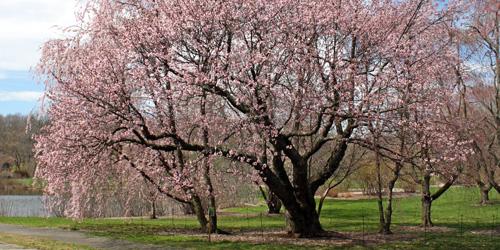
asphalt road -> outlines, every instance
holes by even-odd
[[[0,232],[3,233],[13,234],[36,237],[42,237],[48,239],[64,242],[88,246],[99,249],[122,250],[142,249],[146,250],[169,249],[175,249],[173,248],[169,248],[152,245],[135,243],[123,240],[119,240],[102,237],[96,237],[88,235],[82,232],[48,228],[31,228],[22,226],[5,224],[0,224]],[[0,242],[0,250],[7,249],[25,249],[16,245],[5,244]]]
[[[35,250],[33,249],[27,249],[20,246],[9,244],[4,243],[0,242],[0,250]]]

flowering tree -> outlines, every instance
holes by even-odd
[[[395,112],[380,114],[379,119],[371,122],[368,128],[369,134],[365,134],[364,137],[353,138],[352,141],[373,151],[377,177],[377,190],[380,222],[379,232],[385,234],[391,234],[393,191],[396,183],[405,172],[410,174],[417,183],[422,186],[422,198],[423,218],[430,218],[430,209],[432,201],[438,198],[453,184],[461,170],[460,163],[466,160],[471,153],[468,137],[464,135],[464,120],[454,112],[455,116],[450,116],[449,112],[453,109],[449,103],[454,103],[455,71],[452,63],[447,67],[443,66],[439,81],[436,81],[433,87],[427,86],[425,90],[418,85],[410,83],[404,87],[403,91],[393,93],[393,97],[398,97],[402,107]],[[449,180],[439,191],[432,195],[430,193],[430,176],[439,176]],[[416,77],[409,73],[406,77],[411,78]],[[458,56],[450,62],[458,62]],[[384,166],[389,171],[382,171]],[[382,172],[386,172],[383,177]]]
[[[474,150],[474,154],[467,163],[468,167],[466,174],[479,189],[481,197],[479,202],[484,205],[489,203],[489,191],[498,185],[496,179],[495,181],[496,174],[499,170],[497,166],[498,161],[497,156],[497,149],[495,141],[495,136],[491,136],[496,133],[495,128],[492,124],[491,120],[491,114],[482,107],[483,106],[476,104],[488,99],[480,94],[480,101],[474,97],[470,97],[465,103],[467,108],[467,120],[470,124],[472,144]],[[495,91],[491,88],[484,89],[483,87],[475,86],[467,90],[476,94],[486,92],[491,94],[487,96],[492,97],[491,92]]]
[[[50,132],[45,136],[58,146],[52,147],[40,139],[38,156],[45,159],[41,171],[50,182],[63,186],[63,177],[47,169],[57,171],[59,165],[80,174],[71,179],[72,188],[82,190],[84,183],[78,181],[81,176],[105,175],[108,165],[102,153],[113,154],[111,149],[123,149],[133,154],[132,161],[143,161],[155,178],[165,179],[161,157],[171,159],[167,166],[184,166],[166,181],[175,189],[184,190],[192,185],[187,176],[202,171],[193,163],[198,159],[209,159],[217,157],[240,162],[254,169],[271,191],[278,196],[286,210],[290,232],[302,236],[313,236],[323,232],[315,206],[314,194],[337,170],[346,150],[350,138],[365,133],[363,127],[402,107],[399,96],[392,93],[403,91],[411,83],[423,90],[432,89],[452,56],[448,43],[444,17],[431,1],[308,1],[286,0],[256,1],[229,0],[219,1],[91,0],[79,26],[69,39],[49,41],[44,48],[39,71],[48,77],[48,97],[52,100]],[[415,99],[410,105],[422,105],[421,95],[412,95]],[[326,156],[312,164],[310,159],[320,152]],[[80,166],[95,159],[84,171]],[[67,149],[72,153],[58,153]]]
[[[434,131],[434,133],[429,133],[424,136],[419,132],[417,136],[421,137],[419,145],[420,156],[411,163],[412,170],[411,171],[413,179],[417,184],[421,185],[422,217],[422,227],[434,226],[431,219],[431,210],[432,202],[436,200],[450,188],[454,184],[464,167],[464,163],[469,156],[473,154],[469,138],[464,133],[464,125],[459,122],[451,122],[443,117],[439,118],[440,124]],[[433,194],[431,191],[431,178],[438,176],[443,183]],[[453,116],[452,119],[460,120]]]
[[[464,2],[466,14],[464,21],[464,28],[462,37],[463,47],[466,63],[464,67],[468,69],[469,77],[468,81],[464,82],[464,89],[466,84],[469,85],[469,92],[464,99],[464,104],[471,106],[469,114],[472,118],[474,124],[481,127],[483,131],[476,132],[474,136],[475,150],[478,153],[476,159],[482,166],[476,166],[484,169],[486,181],[482,182],[480,177],[475,180],[483,191],[482,195],[485,197],[485,191],[492,187],[498,192],[500,192],[500,186],[495,180],[495,173],[500,167],[500,88],[500,5],[498,1],[478,0]],[[493,131],[493,133],[489,133],[485,131]]]

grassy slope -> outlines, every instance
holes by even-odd
[[[454,187],[433,204],[433,216],[435,225],[457,229],[451,232],[439,233],[420,233],[414,233],[422,237],[414,241],[388,244],[377,246],[384,249],[399,248],[413,249],[417,248],[440,249],[496,249],[500,248],[500,237],[472,234],[470,230],[487,230],[500,225],[500,196],[491,191],[491,197],[495,204],[486,206],[477,206],[479,195],[476,189]],[[77,222],[61,218],[10,218],[0,217],[0,223],[20,224],[28,226],[43,227],[55,227],[90,231],[93,235],[107,236],[145,243],[150,243],[181,247],[213,249],[291,249],[301,249],[300,247],[285,245],[278,246],[259,244],[224,242],[207,244],[207,238],[182,235],[159,235],[158,232],[164,232],[175,228],[179,230],[198,228],[196,220],[191,217],[169,218],[158,220],[136,219],[87,219]],[[354,201],[340,200],[327,200],[322,213],[321,220],[325,229],[343,232],[376,232],[378,218],[375,200],[358,200]],[[262,222],[263,230],[282,229],[285,223],[282,215],[276,216],[265,216],[265,206],[226,209],[225,212],[233,212],[243,214],[239,216],[220,216],[219,224],[222,229],[234,232],[252,230],[260,230]],[[420,205],[419,196],[395,200],[394,231],[398,231],[398,226],[413,226],[418,225],[420,216]]]

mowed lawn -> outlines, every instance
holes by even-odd
[[[223,210],[219,216],[219,227],[232,233],[234,239],[212,237],[209,243],[207,235],[197,231],[198,224],[194,217],[165,217],[159,220],[139,219],[86,219],[79,221],[61,218],[14,218],[0,217],[0,223],[6,223],[37,227],[54,227],[85,231],[91,234],[129,240],[142,243],[149,243],[182,248],[197,249],[332,249],[340,248],[361,249],[500,249],[500,195],[493,191],[490,194],[492,204],[482,206],[478,205],[479,193],[476,188],[453,187],[433,204],[433,222],[437,228],[425,230],[418,227],[420,220],[420,200],[418,196],[396,199],[394,209],[393,224],[394,238],[387,241],[371,241],[368,239],[377,239],[378,214],[376,201],[372,199],[364,200],[342,200],[332,199],[326,200],[321,216],[322,225],[326,230],[339,232],[349,237],[353,235],[359,239],[348,244],[334,244],[336,240],[332,239],[330,244],[321,240],[298,244],[296,240],[279,233],[285,226],[285,220],[283,215],[268,216],[264,205],[252,207],[237,207]],[[277,241],[272,239],[274,236],[282,239]],[[245,242],[246,237],[253,239]]]

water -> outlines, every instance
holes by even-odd
[[[51,215],[44,206],[42,196],[36,195],[0,195],[0,216],[17,217],[45,217]]]

